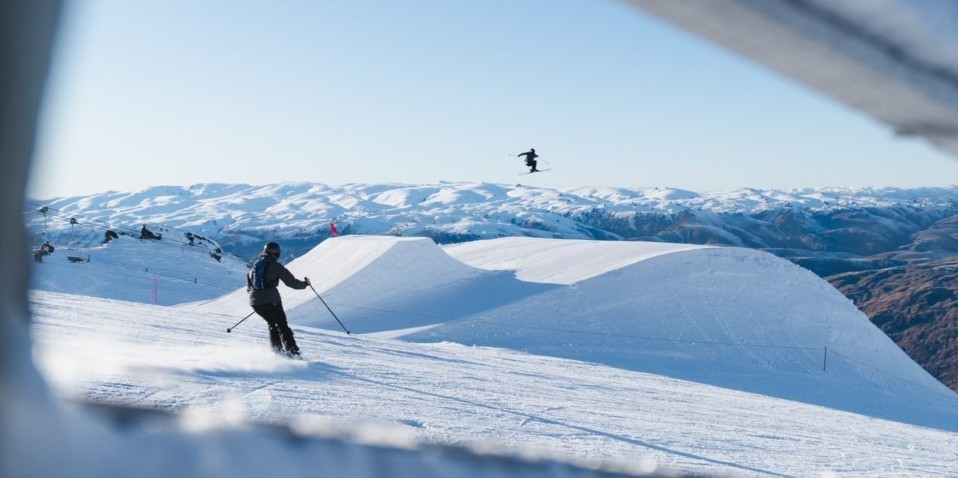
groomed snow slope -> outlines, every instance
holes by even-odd
[[[915,426],[597,364],[450,343],[422,344],[358,336],[293,325],[308,362],[288,361],[269,354],[263,324],[248,324],[227,335],[222,329],[223,317],[200,313],[185,315],[182,308],[161,307],[37,291],[32,296],[36,361],[59,396],[180,412],[178,422],[203,437],[221,437],[204,431],[214,424],[237,424],[247,420],[288,423],[298,430],[338,428],[369,431],[394,443],[477,444],[514,453],[531,449],[567,460],[610,461],[648,472],[666,466],[686,472],[744,476],[949,476],[958,475],[958,433]],[[80,470],[122,470],[138,466],[141,476],[169,476],[192,470],[232,470],[234,458],[221,452],[238,449],[242,437],[226,436],[220,452],[197,456],[190,447],[177,446],[160,424],[143,423],[144,432],[131,433],[131,442],[115,443],[99,436],[51,437],[74,441],[77,453],[99,446],[125,453],[101,463]],[[237,470],[239,476],[263,475],[304,476],[304,463],[313,463],[314,473],[344,476],[354,465],[373,475],[369,467],[385,466],[391,476],[477,476],[438,455],[434,474],[425,474],[414,460],[359,464],[355,452],[337,445],[290,441],[292,447],[304,447],[299,460],[269,462],[270,470]],[[285,456],[261,438],[251,437],[249,447],[265,459]],[[129,444],[168,445],[162,458]],[[556,476],[578,476],[553,467]],[[337,458],[330,449],[350,454]]]
[[[440,248],[426,238],[348,236],[329,240],[287,266],[297,277],[310,276],[332,309],[351,332],[423,342],[441,341],[499,347],[653,373],[916,424],[958,431],[958,397],[918,366],[833,287],[810,272],[769,254],[738,248],[720,248],[658,243],[502,238]],[[313,292],[282,290],[291,323],[338,331],[342,330]],[[245,291],[240,290],[197,309],[226,315],[234,322],[249,313]],[[262,326],[260,318],[252,318],[253,326]]]
[[[412,341],[444,341],[507,348],[538,354],[589,361],[816,404],[911,423],[958,430],[958,397],[917,365],[843,295],[809,271],[769,254],[741,248],[686,248],[659,255],[649,253],[649,244],[587,241],[555,241],[527,238],[506,238],[445,247],[445,251],[471,265],[493,270],[512,269],[519,278],[572,284],[467,318],[406,337]]]
[[[57,247],[53,254],[43,257],[43,262],[33,266],[31,289],[87,295],[111,299],[171,305],[219,297],[243,283],[247,268],[246,264],[228,255],[219,262],[209,255],[208,249],[199,246],[193,247],[166,240],[160,241],[142,240],[122,235],[107,244],[91,247]],[[86,262],[70,262],[69,257],[79,258]]]

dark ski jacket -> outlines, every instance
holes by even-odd
[[[253,283],[255,271],[252,268],[247,275],[247,288],[249,295],[251,306],[272,304],[281,305],[281,298],[278,287],[280,281],[290,288],[301,290],[306,288],[308,284],[295,278],[282,264],[277,261],[272,259],[268,259],[265,268],[262,289],[254,289]],[[262,259],[266,255],[261,255]]]
[[[527,152],[526,152],[518,154],[517,156],[521,157],[522,156],[526,156],[525,161],[527,165],[531,165],[535,158],[539,157],[538,156],[537,154],[531,151]]]

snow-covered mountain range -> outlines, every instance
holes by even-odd
[[[722,244],[749,247],[827,252],[845,261],[842,272],[856,259],[907,245],[910,235],[958,212],[958,187],[917,189],[828,188],[787,191],[740,190],[705,194],[670,188],[579,188],[565,191],[515,184],[442,183],[433,185],[405,185],[399,184],[330,186],[302,183],[260,186],[216,184],[202,184],[186,187],[161,186],[134,192],[112,192],[87,196],[28,201],[26,218],[33,233],[47,229],[63,242],[66,237],[88,245],[101,240],[108,227],[138,232],[142,224],[174,228],[213,238],[228,252],[247,258],[255,254],[264,240],[283,240],[288,254],[298,256],[332,235],[331,223],[343,234],[369,234],[430,237],[440,244],[509,236],[585,239],[623,239]],[[50,207],[46,215],[36,212],[43,206]],[[71,227],[70,218],[80,221]],[[172,240],[184,241],[180,234]]]

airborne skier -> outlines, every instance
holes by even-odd
[[[531,148],[530,151],[518,154],[518,157],[525,156],[525,164],[530,167],[530,173],[539,172],[537,168],[537,161],[535,160],[538,156],[535,152],[535,148]]]

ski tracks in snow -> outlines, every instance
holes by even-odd
[[[591,363],[526,354],[510,350],[445,343],[418,344],[293,326],[307,361],[293,361],[271,354],[262,323],[226,336],[217,317],[200,314],[184,317],[180,311],[149,307],[129,308],[123,304],[88,298],[80,300],[50,294],[36,304],[37,362],[59,395],[181,411],[184,419],[197,423],[251,420],[270,423],[295,423],[310,419],[340,420],[354,428],[369,424],[428,443],[481,444],[511,453],[530,448],[561,459],[629,463],[647,462],[691,472],[745,476],[809,476],[836,469],[849,474],[956,475],[958,468],[950,458],[958,447],[958,433],[917,427],[764,396]],[[72,313],[62,314],[64,301],[71,301]]]

